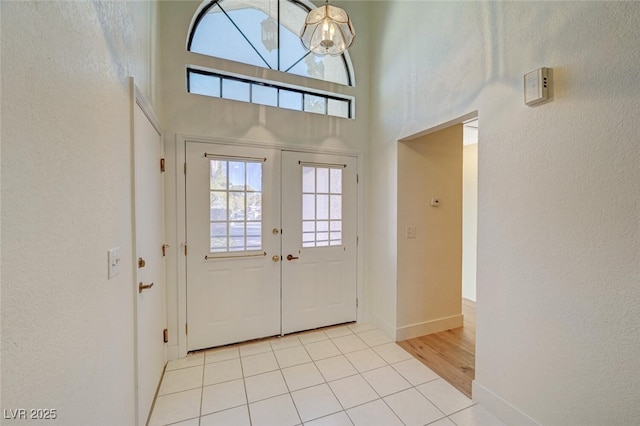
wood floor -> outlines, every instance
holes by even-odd
[[[475,376],[475,329],[476,311],[475,302],[463,298],[464,327],[402,341],[397,343],[467,396],[471,398],[471,383]]]

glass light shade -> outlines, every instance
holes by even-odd
[[[278,47],[277,32],[277,22],[270,16],[261,22],[262,37],[262,41],[266,49],[270,52],[274,49]]]
[[[353,26],[347,13],[341,8],[326,4],[309,12],[306,18],[301,33],[301,41],[305,48],[317,55],[326,55],[337,56],[343,53],[353,42],[355,38],[355,32]]]

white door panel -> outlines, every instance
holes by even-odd
[[[286,196],[283,205],[283,232],[282,239],[283,253],[282,276],[282,324],[283,334],[356,320],[357,191],[357,162],[354,157],[292,152],[283,152],[283,192]],[[303,178],[303,173],[313,173],[313,179]]]
[[[136,327],[137,343],[137,375],[138,425],[146,424],[151,407],[166,361],[166,345],[163,340],[163,331],[166,326],[166,308],[165,267],[162,246],[164,242],[164,191],[163,176],[160,170],[160,161],[163,149],[161,137],[139,106],[134,104],[134,127],[135,225],[136,259],[142,259],[144,266],[141,262],[136,269],[137,321]],[[139,284],[152,287],[139,291]]]
[[[186,177],[187,219],[187,299],[188,351],[280,334],[280,193],[279,178],[280,162],[279,151],[212,144],[187,142],[186,147],[187,173]],[[261,169],[261,176],[255,175]],[[279,231],[275,235],[272,229]]]

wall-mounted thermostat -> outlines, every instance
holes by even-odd
[[[535,105],[549,100],[550,77],[549,68],[540,68],[524,75],[524,100],[526,105]]]

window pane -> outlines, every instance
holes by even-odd
[[[330,169],[330,192],[334,194],[338,194],[342,193],[342,169]]]
[[[304,112],[310,112],[322,114],[326,114],[326,98],[319,96],[308,94],[304,94]]]
[[[321,220],[325,219],[329,219],[329,195],[317,195],[316,198],[317,206],[316,211],[317,219]]]
[[[250,84],[248,83],[231,79],[223,79],[222,86],[222,97],[226,99],[238,100],[239,101],[250,102]]]
[[[328,233],[323,233],[317,232],[316,246],[320,247],[321,246],[328,246],[329,244],[328,237]]]
[[[255,49],[266,62],[261,63],[260,66],[277,69],[277,21],[273,18],[273,24],[265,23],[265,34],[269,40],[263,43],[263,23],[269,16],[269,7],[271,6],[271,14],[277,19],[277,1],[262,0],[254,2],[231,0],[224,0],[221,4],[233,22],[239,27],[240,31],[249,41],[248,45],[245,49]]]
[[[328,99],[327,112],[328,115],[340,117],[345,118],[349,118],[349,102],[345,100]]]
[[[190,51],[207,55],[263,67],[266,67],[265,63],[229,19],[227,18],[218,5],[209,9],[209,11],[202,19],[195,30]]]
[[[217,189],[222,190],[227,189],[227,161],[211,160],[210,163],[210,189],[215,190]]]
[[[311,194],[303,194],[303,220],[315,220],[315,195]]]
[[[342,221],[338,220],[335,220],[330,222],[330,230],[333,232],[342,230]]]
[[[320,232],[327,232],[329,229],[329,222],[327,221],[317,221],[317,231]]]
[[[329,217],[333,220],[338,220],[342,219],[342,196],[340,195],[331,195],[330,197],[331,209],[330,207],[331,213],[331,217]]]
[[[211,191],[210,196],[210,221],[227,221],[227,193],[219,191]]]
[[[283,89],[279,89],[279,106],[282,108],[291,109],[295,110],[302,111],[302,93],[295,92]]]
[[[314,233],[315,231],[315,222],[313,221],[303,221],[303,233]]]
[[[247,191],[262,191],[262,163],[246,163],[247,171]]]
[[[278,97],[277,88],[273,87],[266,86],[258,84],[252,84],[252,103],[270,106],[277,106],[278,101]]]
[[[325,168],[317,168],[317,186],[316,191],[319,193],[329,193],[329,169]]]
[[[245,196],[244,192],[231,192],[229,195],[229,212],[231,220],[245,220]]]
[[[311,167],[304,167],[302,172],[303,178],[303,193],[315,193],[315,168]]]
[[[189,75],[189,92],[191,93],[210,96],[216,97],[220,97],[220,78],[215,76],[206,75],[198,73],[190,72]]]
[[[224,222],[222,223],[210,223],[210,248],[211,252],[222,251],[227,251],[227,226]]]
[[[262,220],[262,202],[261,204],[262,198],[261,193],[247,193],[247,210],[246,214],[248,220]]]
[[[245,190],[245,162],[235,162],[229,161],[229,190]]]
[[[330,233],[330,245],[333,246],[340,245],[342,244],[341,237],[341,232],[335,232]]]
[[[246,229],[247,241],[246,246],[247,250],[256,250],[261,249],[261,222],[248,222]]]
[[[297,61],[308,53],[300,41],[299,33],[303,25],[307,15],[307,10],[289,1],[281,1],[280,4],[280,56],[280,70],[284,71],[288,69]]]

